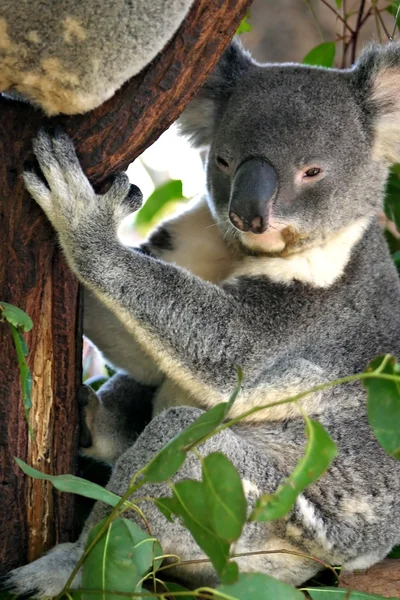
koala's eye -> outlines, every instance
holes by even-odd
[[[303,173],[303,177],[306,178],[310,178],[315,177],[321,173],[321,169],[317,167],[313,167],[308,169]]]
[[[216,162],[219,167],[223,170],[225,170],[229,168],[229,164],[225,159],[220,156],[216,156]]]

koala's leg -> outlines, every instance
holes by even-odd
[[[34,591],[38,597],[58,594],[61,590],[84,548],[88,533],[93,526],[108,515],[112,508],[97,501],[90,515],[79,541],[74,545],[56,547],[55,551],[24,567],[14,570],[9,574],[8,583],[11,589],[20,594]],[[117,461],[107,488],[118,495],[123,495],[128,488],[132,476],[149,461],[160,448],[175,435],[193,422],[203,412],[198,409],[187,407],[174,407],[156,416],[145,429],[132,447],[125,452]],[[233,431],[227,429],[201,446],[199,450],[202,456],[220,450],[234,463],[242,478],[247,495],[250,510],[259,492],[272,492],[285,474],[279,467],[281,458],[261,454],[249,443]],[[205,557],[185,528],[176,520],[172,523],[168,522],[152,502],[141,502],[140,505],[150,525],[153,535],[159,539],[164,553],[178,554],[183,561]],[[273,554],[237,560],[243,570],[262,570],[284,580],[299,583],[315,573],[319,567],[316,563],[297,557],[289,557],[285,554]],[[293,547],[281,538],[279,528],[275,531],[275,523],[251,523],[246,527],[241,540],[232,551],[240,552]],[[206,584],[212,585],[217,583],[215,574],[209,563],[170,570],[174,575],[189,581],[191,586]],[[198,458],[190,452],[186,461],[174,479],[201,478],[201,468]],[[138,495],[157,497],[171,495],[169,487],[163,483],[145,485],[138,491]],[[134,511],[125,511],[124,516],[143,526],[141,519]],[[74,580],[74,587],[80,587],[80,576]]]
[[[137,382],[125,373],[118,372],[100,388],[97,394],[87,386],[81,386],[78,399],[81,413],[81,450],[84,455],[109,463],[114,463],[134,442],[152,418],[152,401],[157,388],[144,385]]]

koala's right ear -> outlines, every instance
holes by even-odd
[[[211,74],[176,123],[180,134],[187,137],[193,146],[198,148],[209,146],[212,140],[216,124],[220,118],[228,100],[237,82],[246,71],[254,64],[248,52],[244,50],[240,42],[235,38],[222,56]]]
[[[352,71],[352,76],[356,94],[366,113],[368,121],[372,125],[374,155],[378,158],[383,159],[389,163],[400,162],[400,42],[390,42],[384,45],[372,44],[364,50]]]

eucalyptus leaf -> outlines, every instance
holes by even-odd
[[[33,323],[29,316],[22,310],[12,305],[2,301],[0,301],[0,312],[1,318],[6,320],[12,325],[16,328],[20,328],[22,331],[27,332],[31,330],[33,326]]]
[[[162,555],[162,550],[158,541],[151,537],[130,520],[121,518],[111,522],[107,530],[89,553],[83,565],[82,574],[82,588],[89,590],[100,590],[110,592],[138,593],[142,591],[140,583],[143,577],[153,568],[153,563],[156,570],[160,565],[162,559],[154,560]],[[108,593],[88,594],[82,592],[82,600],[120,600],[120,596]],[[105,519],[90,531],[86,548],[88,548],[103,527]]]
[[[182,184],[182,180],[170,180],[155,189],[144,204],[142,208],[136,213],[135,220],[135,225],[138,226],[144,225],[150,223],[159,211],[167,204],[172,201],[182,200],[182,199],[186,200],[183,195]]]
[[[304,600],[304,595],[293,587],[274,578],[264,574],[258,573],[241,573],[236,583],[229,585],[221,585],[216,588],[219,592],[223,593],[227,599],[238,600],[248,600],[252,599],[263,600]]]
[[[163,584],[166,588],[167,591],[172,592],[180,592],[189,591],[188,589],[176,583],[168,582],[163,582]],[[193,595],[179,595],[179,600],[193,600]],[[171,599],[175,597],[173,593],[172,593],[170,597]]]
[[[400,10],[399,12],[400,4],[400,0],[396,0],[398,1],[393,1],[390,5],[386,7],[386,11],[388,12],[395,18],[397,27],[400,29]]]
[[[398,231],[400,231],[400,166],[396,165],[391,169],[387,184],[384,206],[385,213],[388,219],[394,222]]]
[[[18,465],[24,473],[33,478],[49,481],[59,490],[65,492],[78,494],[85,497],[101,501],[115,508],[121,497],[96,484],[79,477],[70,474],[60,475],[51,475],[43,473],[26,464],[25,462],[18,458],[14,458]]]
[[[247,21],[250,17],[250,13],[247,13],[245,17],[242,20],[237,30],[236,31],[236,35],[239,35],[246,32],[250,32],[252,29],[252,25]]]
[[[375,436],[387,453],[400,461],[400,382],[384,380],[378,378],[366,379],[362,382],[367,390],[367,409],[369,422],[371,426]],[[392,356],[386,363],[381,372],[385,374],[400,376],[400,366]],[[372,361],[367,368],[367,373],[376,370],[382,363],[383,357],[378,357]]]
[[[389,559],[396,559],[400,558],[400,546],[395,546],[391,551],[387,557]]]
[[[303,60],[304,64],[315,66],[329,67],[333,67],[336,51],[336,46],[334,42],[325,42],[315,47],[307,54]]]
[[[177,508],[176,499],[169,497],[163,497],[159,498],[153,498],[153,501],[162,514],[163,514],[168,521],[173,522],[173,515],[177,513]]]
[[[192,446],[198,442],[205,436],[210,434],[223,422],[229,411],[241,388],[242,380],[242,371],[238,367],[238,383],[227,402],[220,403],[198,417],[191,425],[171,439],[151,461],[147,466],[144,475],[145,480],[155,482],[160,482],[171,478],[179,469],[185,461],[187,448]]]
[[[341,9],[342,5],[342,0],[335,0],[335,3],[339,11]]]
[[[378,595],[355,591],[350,591],[347,589],[330,588],[332,587],[324,588],[306,588],[305,590],[309,595],[312,600],[382,600],[396,600],[396,598],[383,598],[382,596]]]
[[[298,495],[308,486],[316,481],[327,469],[337,454],[337,447],[325,429],[319,422],[306,418],[306,434],[308,441],[305,455],[299,462],[292,473],[277,489],[273,494],[267,494],[260,497],[257,501],[253,513],[249,519],[259,521],[270,521],[284,517],[292,508]]]
[[[229,563],[229,543],[219,538],[210,525],[210,518],[207,497],[208,490],[201,481],[190,480],[184,480],[176,484],[172,487],[174,501],[174,513],[181,518],[185,526],[190,532],[196,542],[199,546],[210,559],[222,581],[234,581],[237,576],[238,571],[236,563]]]
[[[33,432],[29,424],[29,412],[32,407],[31,395],[32,393],[32,376],[26,361],[26,357],[28,353],[28,349],[26,343],[20,330],[10,323],[11,331],[16,351],[20,374],[21,390],[25,417],[31,437],[33,437]]]
[[[244,524],[246,520],[246,514],[247,504],[240,477],[236,469],[233,465],[222,453],[215,452],[208,455],[202,462],[202,466],[203,480],[206,491],[206,498],[209,510],[210,523],[213,529],[218,536],[226,541],[231,542],[238,539],[240,535]]]

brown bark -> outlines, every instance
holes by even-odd
[[[35,440],[29,440],[22,407],[18,367],[7,323],[0,324],[0,574],[37,557],[54,544],[72,538],[73,526],[73,497],[57,493],[48,483],[28,479],[16,467],[12,457],[18,456],[36,468],[51,473],[73,472],[75,467],[77,419],[75,396],[80,377],[81,346],[78,284],[66,266],[55,243],[55,237],[39,208],[24,191],[20,175],[23,162],[28,156],[33,138],[42,120],[42,114],[23,104],[1,99],[0,104],[0,284],[0,299],[20,307],[33,318],[34,328],[26,337],[30,349],[29,362],[33,377],[31,421],[35,432]],[[114,171],[123,169],[162,133],[179,115],[222,53],[244,15],[251,0],[197,0],[186,20],[163,53],[143,72],[124,86],[111,100],[88,115],[57,119],[74,138],[84,166],[94,183],[99,182]]]
[[[340,577],[340,587],[367,593],[380,595],[387,598],[400,598],[400,559],[387,559],[379,563],[364,571],[347,574],[343,573]]]

